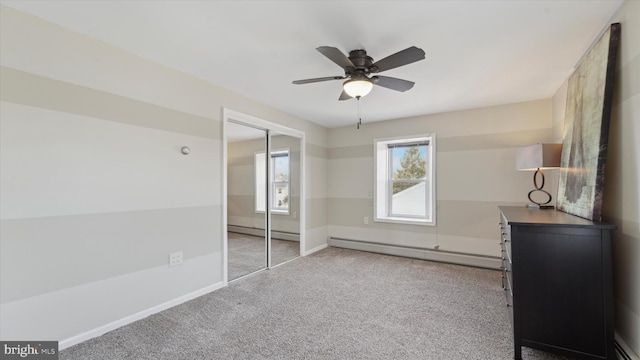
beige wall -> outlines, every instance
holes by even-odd
[[[222,269],[221,110],[224,106],[305,133],[306,253],[326,245],[326,235],[389,244],[492,256],[498,256],[497,205],[526,204],[532,173],[515,171],[515,148],[541,142],[561,141],[566,82],[551,99],[403,119],[328,130],[187,75],[1,5],[0,17],[0,91],[1,161],[0,292],[2,296],[0,337],[4,340],[45,339],[75,341],[77,335],[203,289],[211,290],[222,282]],[[605,217],[619,226],[614,241],[616,332],[640,354],[640,184],[640,125],[640,83],[640,2],[628,0],[613,20],[623,24],[606,180]],[[437,223],[434,227],[377,223],[363,224],[363,217],[373,218],[373,139],[416,133],[436,133]],[[184,250],[185,265],[167,268],[167,253]],[[551,172],[549,190],[555,195],[558,175]],[[189,145],[193,153],[185,157],[178,152],[181,145]]]
[[[617,63],[614,96],[610,128],[605,178],[605,191],[603,209],[603,220],[618,225],[613,241],[615,320],[616,333],[636,354],[640,354],[640,160],[640,1],[627,1],[609,23],[621,22],[621,40]],[[554,115],[563,119],[567,89],[566,80],[553,97]]]
[[[222,108],[228,108],[305,133],[307,150],[308,208],[306,229],[308,250],[326,244],[326,129],[161,65],[2,5],[0,11],[0,193],[1,202],[0,217],[0,337],[4,340],[44,339],[61,341],[62,348],[140,316],[223,286],[222,201]],[[168,268],[168,254],[179,250],[184,253],[184,265]],[[188,157],[179,152],[183,144],[192,148]]]
[[[551,103],[549,99],[507,105],[373,123],[364,123],[359,130],[352,126],[329,130],[328,190],[329,194],[329,235],[333,237],[425,249],[434,249],[437,245],[440,250],[499,257],[497,217],[499,205],[523,204],[527,201],[527,192],[532,189],[532,173],[515,171],[515,153],[517,147],[553,140]],[[404,225],[372,222],[364,224],[364,216],[373,219],[373,139],[424,133],[436,133],[436,226]],[[549,190],[555,194],[554,181],[550,181]],[[554,174],[548,174],[553,180]]]

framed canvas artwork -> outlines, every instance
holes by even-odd
[[[616,59],[620,36],[620,23],[611,25],[586,54],[574,72],[569,78],[564,125],[563,146],[560,169],[557,202],[556,206],[558,210],[591,220],[600,221],[602,214],[602,201],[604,182],[604,175],[607,152],[609,125],[613,95]]]

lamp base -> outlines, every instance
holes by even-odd
[[[526,208],[535,209],[542,209],[540,210],[549,209],[555,209],[555,206],[551,205],[546,205],[530,204],[526,204],[525,206]]]

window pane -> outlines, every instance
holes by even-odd
[[[395,147],[390,149],[391,153],[392,179],[424,179],[426,175],[426,145],[414,145],[412,146]]]
[[[266,203],[266,174],[265,153],[255,153],[255,179],[256,211],[264,212]]]
[[[273,155],[272,154],[273,177],[273,185],[272,208],[273,210],[288,211],[289,207],[289,156],[287,152],[280,152]]]
[[[394,183],[394,189],[396,184],[400,184],[408,187],[396,193],[395,189],[392,198],[392,206],[391,211],[393,215],[403,215],[422,216],[426,216],[425,187],[425,182],[415,183]]]
[[[289,183],[274,183],[273,206],[274,209],[279,210],[288,210],[289,204]]]
[[[392,180],[408,180],[425,179],[426,173],[426,145],[413,145],[411,146],[402,146],[390,148],[391,155],[392,159],[391,163],[392,169]],[[413,182],[393,182],[392,193],[395,194],[411,187],[416,184]]]
[[[278,182],[282,181],[289,182],[289,156],[278,156],[273,158],[274,162],[273,166],[274,168],[274,181]]]
[[[271,210],[285,211],[289,211],[289,155],[287,151],[272,152],[271,159],[271,168],[270,173],[272,177],[270,183],[272,194]],[[265,212],[266,192],[266,188],[267,184],[265,176],[266,168],[266,157],[265,153],[256,153],[255,158],[256,194],[256,211],[261,212]]]

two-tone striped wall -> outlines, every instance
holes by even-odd
[[[0,137],[1,196],[0,218],[2,338],[68,338],[106,319],[114,320],[222,281],[220,232],[221,202],[219,191],[220,143],[218,127],[213,120],[2,66]],[[168,253],[183,251],[185,263],[180,271],[189,274],[189,283],[178,277],[165,282]],[[76,329],[60,325],[64,317],[80,308],[70,295],[85,301],[92,299],[97,306],[90,314],[83,314]],[[134,292],[158,296],[127,297],[132,288],[125,284],[138,276],[145,276],[145,282],[138,285]],[[105,299],[97,300],[99,293],[89,291],[97,281],[110,285],[102,290]],[[182,144],[192,148],[189,157],[180,153]],[[108,280],[125,276],[128,281],[114,282]],[[28,304],[46,302],[35,310]],[[49,303],[59,303],[59,307],[52,307]],[[159,274],[155,280],[150,272]]]
[[[305,133],[308,148],[325,147],[327,130],[206,82],[0,4],[0,192],[0,319],[0,337],[4,340],[60,340],[63,348],[170,306],[223,286],[222,221],[222,108],[231,108]],[[313,198],[306,233],[312,247],[326,244],[326,215],[319,214]],[[308,187],[315,198],[326,197],[326,183],[313,167],[307,169]],[[184,253],[184,265],[168,268],[168,254],[179,250]],[[311,151],[310,162],[321,170],[323,161]],[[189,156],[180,154],[181,146],[191,147]]]
[[[552,140],[551,100],[540,100],[530,102],[376,123],[365,124],[358,130],[353,127],[331,129],[329,133],[329,201],[328,210],[329,236],[334,237],[411,248],[435,250],[495,257],[499,255],[497,205],[523,204],[527,201],[527,193],[532,187],[532,173],[515,171],[515,152],[518,147]],[[427,226],[379,223],[373,221],[374,139],[425,133],[436,133],[436,226]],[[555,194],[553,181],[549,181],[547,186]],[[369,224],[365,224],[364,217],[369,218]],[[549,180],[555,177],[549,174]]]
[[[308,142],[305,145],[305,154],[306,202],[306,247],[305,252],[309,253],[327,246],[328,225],[327,208],[328,199],[327,186],[329,177],[328,170],[328,152],[327,147]]]
[[[619,226],[613,236],[613,250],[615,318],[616,333],[628,346],[627,353],[637,359],[640,353],[640,162],[640,1],[626,1],[609,23],[621,22],[621,39],[617,62],[614,96],[610,125],[603,205],[603,219]],[[566,97],[566,91],[557,93],[555,97]]]

